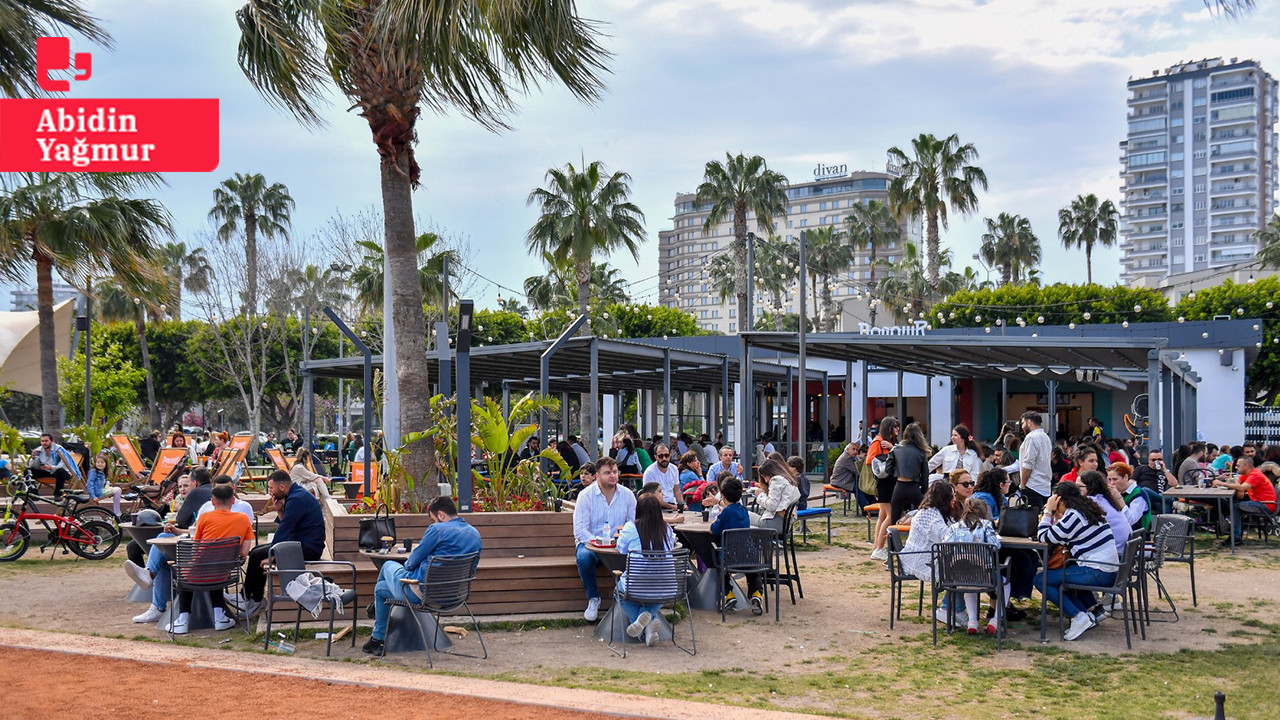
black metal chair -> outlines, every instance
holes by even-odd
[[[1140,622],[1142,610],[1135,607],[1141,596],[1139,582],[1135,576],[1135,564],[1143,543],[1142,535],[1134,535],[1126,544],[1117,569],[1113,585],[1099,586],[1063,582],[1059,591],[1064,594],[1070,591],[1084,591],[1112,597],[1121,602],[1121,618],[1124,624],[1127,649],[1132,649],[1130,626],[1133,625],[1135,630],[1140,629],[1145,640],[1145,625]],[[1061,637],[1065,629],[1063,609],[1059,606],[1059,628]],[[1067,559],[1068,564],[1074,563],[1075,559]]]
[[[1164,552],[1163,563],[1183,563],[1189,565],[1190,575],[1190,587],[1194,606],[1198,605],[1195,581],[1195,538],[1192,520],[1185,515],[1177,514],[1160,514],[1153,517],[1152,532],[1158,535],[1162,525],[1170,525]]]
[[[794,544],[794,522],[796,510],[794,506],[786,511],[783,516],[783,531],[778,537],[779,549],[782,554],[783,567],[777,575],[778,583],[787,584],[792,602],[795,606],[797,591],[800,598],[804,598],[799,573],[799,567]]]
[[[176,544],[175,560],[170,563],[171,571],[170,598],[171,617],[176,618],[178,614],[177,598],[180,592],[223,592],[228,588],[236,588],[239,584],[241,560],[240,556],[241,540],[238,536],[206,540],[184,540]],[[169,639],[174,640],[173,622],[169,622]]]
[[[409,608],[420,635],[423,629],[417,613],[427,613],[435,620],[435,633],[429,643],[424,643],[430,667],[434,667],[430,649],[439,648],[438,640],[443,631],[440,622],[441,615],[462,608],[470,618],[483,654],[479,656],[447,651],[453,655],[487,660],[487,651],[477,619],[469,607],[468,602],[479,559],[479,552],[455,556],[431,556],[427,562],[422,582],[409,578],[401,578],[406,594],[414,596],[412,600],[391,599],[387,601],[387,605],[399,605]]]
[[[1161,622],[1177,622],[1179,617],[1176,607],[1160,576],[1160,572],[1164,564],[1171,536],[1175,531],[1175,523],[1153,523],[1154,535],[1151,542],[1144,544],[1142,569],[1143,577],[1142,591],[1145,623],[1149,624],[1154,621]],[[1164,599],[1169,606],[1169,610],[1152,611],[1149,597],[1149,581],[1154,581],[1157,589],[1157,599]],[[1161,617],[1153,618],[1153,615],[1160,616],[1172,614],[1172,619]]]
[[[696,655],[696,639],[692,611],[689,598],[690,556],[688,549],[682,548],[669,551],[649,552],[631,552],[626,559],[626,569],[621,582],[615,583],[615,606],[620,614],[622,609],[617,604],[623,601],[646,605],[671,603],[676,611],[682,599],[689,614],[689,629],[691,637],[691,648],[686,648],[676,643],[674,623],[672,627],[672,644],[690,655]],[[614,631],[619,623],[611,623],[608,646],[616,653]],[[623,637],[621,657],[626,658],[627,639]]]
[[[993,544],[968,542],[945,542],[935,544],[932,549],[932,581],[931,585],[933,614],[932,621],[933,643],[937,646],[937,623],[938,596],[946,591],[952,593],[952,601],[947,604],[948,632],[954,624],[956,609],[962,595],[966,593],[990,593],[995,595],[996,607],[1004,608],[1007,604],[1004,589],[1004,577],[1008,570],[1008,559],[1003,565],[998,562],[998,547]],[[997,624],[997,652],[1001,649],[1005,623],[1001,622]]]
[[[722,593],[728,584],[727,579],[733,575],[759,573],[763,575],[762,587],[767,588],[772,581],[775,593],[774,603],[775,621],[780,622],[778,565],[775,551],[777,547],[776,531],[769,528],[739,528],[724,531],[721,536],[720,552],[718,562],[719,588]],[[721,606],[722,622],[726,621],[726,607],[722,601]],[[767,593],[762,593],[766,611],[768,607]]]
[[[1264,508],[1251,505],[1240,505],[1239,510],[1241,521],[1241,537],[1252,529],[1264,543],[1268,543],[1270,534],[1280,535],[1280,503],[1276,504],[1276,513],[1269,512]]]
[[[894,627],[895,619],[900,619],[902,601],[903,583],[914,581],[919,582],[918,615],[923,616],[923,609],[924,581],[905,571],[902,565],[901,558],[903,554],[904,541],[901,532],[893,527],[888,528],[887,546],[888,558],[885,562],[890,575],[891,586],[890,599],[890,630]]]
[[[297,609],[293,639],[296,645],[299,636],[303,607],[285,592],[287,585],[305,572],[313,572],[328,579],[332,579],[327,570],[341,568],[350,570],[350,589],[345,590],[338,599],[324,598],[322,602],[328,604],[328,637],[326,647],[326,656],[330,656],[334,632],[335,615],[339,604],[351,613],[352,626],[350,631],[352,647],[355,646],[358,598],[356,587],[356,568],[352,562],[326,560],[305,562],[300,542],[280,542],[268,549],[268,583],[266,591],[266,629],[264,637],[264,651],[268,646],[271,636],[270,632],[274,619],[274,607],[277,602],[293,602]]]

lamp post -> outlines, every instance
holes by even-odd
[[[808,466],[807,439],[807,396],[806,351],[806,301],[805,297],[806,283],[806,243],[807,231],[802,230],[799,235],[799,331],[798,335],[799,407],[800,422],[798,427],[794,427],[792,431],[798,431],[802,456]],[[790,416],[790,408],[787,415]]]
[[[979,253],[973,253],[972,258],[980,263],[986,273],[986,281],[989,286],[990,283],[990,274],[993,269],[989,268]]]
[[[463,300],[459,301],[459,321],[457,335],[457,360],[456,364],[457,380],[457,403],[456,414],[458,433],[457,481],[459,508],[460,512],[470,512],[472,508],[472,490],[470,414],[471,394],[469,360],[474,307],[473,300]]]

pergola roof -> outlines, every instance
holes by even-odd
[[[37,311],[0,312],[0,384],[12,390],[38,395],[43,394],[40,376],[40,354]],[[54,305],[55,348],[58,356],[67,356],[71,347],[71,331],[74,315],[74,300],[69,299]]]

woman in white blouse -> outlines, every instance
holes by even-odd
[[[759,484],[755,490],[758,507],[761,511],[760,527],[772,527],[779,532],[783,530],[782,517],[788,509],[795,505],[800,498],[800,493],[790,467],[783,461],[770,456],[759,468]]]
[[[951,434],[951,444],[943,447],[930,459],[928,466],[930,473],[939,472],[945,476],[958,467],[967,470],[972,477],[978,477],[982,468],[982,462],[975,448],[970,431],[964,424],[956,425]]]

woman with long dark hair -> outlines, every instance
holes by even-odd
[[[955,469],[960,468],[966,470],[972,476],[977,476],[981,469],[982,461],[976,449],[970,430],[963,423],[954,427],[951,436],[951,444],[942,447],[929,461],[928,465],[930,472],[939,472],[945,476],[949,476]]]
[[[1065,546],[1075,561],[1057,569],[1044,569],[1034,577],[1035,588],[1043,587],[1048,600],[1059,606],[1073,620],[1064,634],[1064,640],[1074,640],[1098,623],[1089,611],[1090,595],[1076,591],[1061,592],[1063,582],[1099,586],[1114,584],[1119,564],[1119,557],[1105,513],[1098,504],[1086,496],[1074,482],[1060,482],[1054,489],[1044,508],[1037,534],[1039,541]]]
[[[937,481],[931,485],[919,506],[920,511],[913,516],[910,530],[901,555],[902,565],[905,572],[927,582],[932,582],[932,547],[946,537],[950,524],[956,519],[953,508],[954,494],[953,486],[948,481]],[[963,613],[957,612],[958,622],[968,622]],[[945,608],[939,608],[939,616],[945,622]]]
[[[919,505],[924,497],[927,478],[927,464],[930,448],[918,423],[911,423],[904,429],[901,443],[894,447],[889,461],[893,469],[892,473],[896,479],[891,502],[891,515],[890,524],[896,524],[905,513]]]
[[[999,516],[1006,503],[1006,496],[1011,483],[1008,473],[1000,467],[994,467],[979,474],[973,497],[981,500],[986,504],[993,523],[998,522]]]
[[[640,497],[636,502],[635,520],[625,523],[618,537],[617,544],[618,553],[629,557],[632,569],[643,566],[646,572],[670,572],[674,583],[674,565],[665,554],[659,559],[644,557],[632,554],[644,553],[669,553],[674,544],[674,534],[670,526],[664,521],[662,506],[658,495],[648,494]],[[646,644],[651,645],[658,639],[660,603],[642,604],[624,600],[620,604],[629,622],[626,632],[631,638],[639,638],[643,633]],[[619,580],[625,590],[627,579],[625,573]]]
[[[793,470],[785,460],[770,454],[759,468],[759,484],[755,489],[757,503],[761,513],[760,527],[771,527],[780,533],[783,529],[782,517],[800,498],[800,492],[793,474]]]
[[[1083,472],[1077,481],[1085,495],[1095,502],[1104,512],[1117,549],[1117,554],[1121,553],[1130,536],[1131,524],[1125,512],[1126,506],[1124,500],[1102,473],[1096,470]]]

